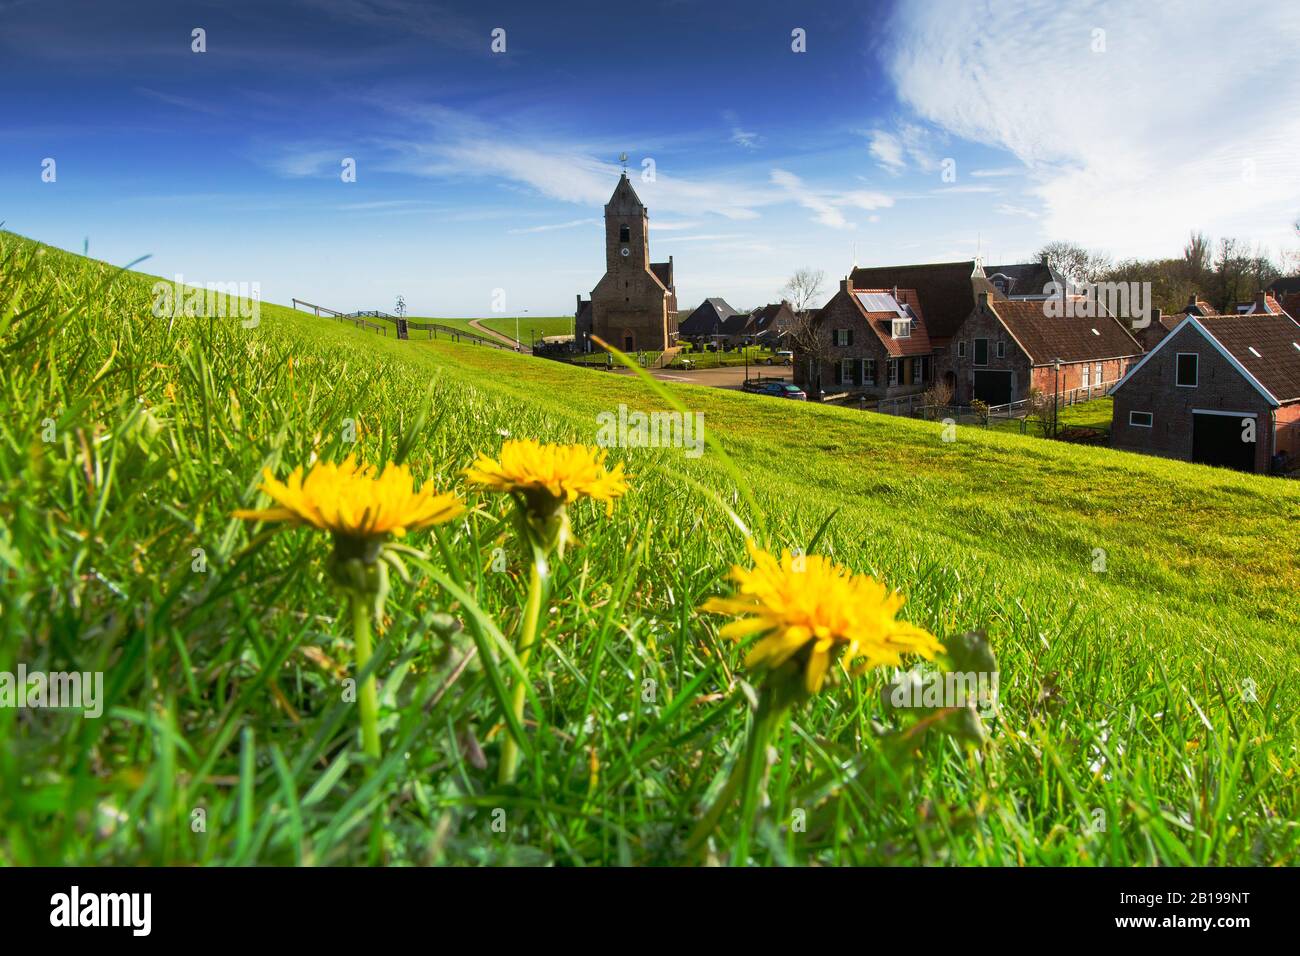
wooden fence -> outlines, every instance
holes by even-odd
[[[398,323],[398,317],[380,310],[369,310],[346,313],[294,298],[292,302],[295,309],[301,307],[312,310],[316,316],[326,316],[344,322],[350,322],[358,327],[372,329],[386,336],[390,323]],[[408,322],[408,329],[428,332],[428,339],[437,339],[439,332],[452,341],[465,341],[473,344],[514,351],[513,347],[502,342],[476,333],[463,327],[455,327],[437,323]],[[371,322],[369,318],[385,320],[381,323]]]

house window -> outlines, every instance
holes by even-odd
[[[911,336],[911,322],[907,320],[895,320],[892,324],[892,334],[894,338],[906,338]]]
[[[888,385],[893,386],[898,384],[900,370],[901,360],[897,359],[890,359],[888,362]]]
[[[957,354],[958,358],[966,358],[966,342],[962,340],[957,343]]]
[[[1195,353],[1177,353],[1176,358],[1176,386],[1181,387],[1196,387],[1198,383],[1198,373],[1199,355]]]
[[[847,347],[853,344],[852,329],[837,329],[833,331],[833,345],[840,347]]]
[[[1085,362],[1081,367],[1081,388],[1089,388],[1089,364]]]
[[[921,357],[916,357],[911,360],[913,368],[913,384],[923,384],[925,380],[923,358]]]
[[[1153,425],[1153,414],[1150,412],[1130,411],[1129,420],[1130,426],[1136,427],[1151,428]]]
[[[876,370],[876,361],[873,359],[861,359],[862,377],[862,384],[871,386],[875,386]]]
[[[855,363],[853,359],[846,358],[841,360],[841,382],[844,384],[849,384],[853,382],[853,368]]]
[[[1094,384],[1099,385],[1103,383],[1103,364],[1099,362],[1094,364]]]
[[[1005,341],[999,340],[996,344],[996,356],[999,360],[1005,358]]]
[[[974,340],[974,351],[973,364],[977,366],[986,366],[988,363],[988,340],[978,338]]]
[[[619,241],[623,243],[630,242],[630,227],[627,225],[621,225],[619,233]]]

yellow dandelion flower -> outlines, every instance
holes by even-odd
[[[511,707],[518,725],[522,725],[529,665],[538,631],[550,553],[555,550],[561,558],[571,537],[567,505],[583,497],[605,502],[607,514],[612,513],[615,500],[625,494],[629,487],[620,462],[612,469],[605,468],[606,451],[592,446],[543,444],[531,439],[505,441],[497,460],[482,452],[464,473],[471,484],[493,491],[511,494],[516,502],[520,534],[533,550],[528,590],[517,640],[517,652],[522,673],[512,692]],[[514,783],[520,745],[512,733],[503,743],[498,779],[501,784]]]
[[[464,471],[471,483],[493,491],[522,494],[530,504],[569,504],[581,498],[589,498],[607,503],[607,513],[612,512],[615,499],[626,493],[628,486],[621,462],[610,471],[605,468],[606,450],[580,444],[543,444],[531,439],[505,441],[498,460],[481,452],[474,464]]]
[[[821,688],[830,665],[838,659],[845,669],[857,673],[879,666],[900,664],[903,654],[917,654],[930,660],[944,648],[932,634],[896,617],[905,599],[869,576],[855,574],[824,557],[813,555],[795,557],[786,550],[779,559],[749,542],[748,549],[754,568],[734,566],[730,576],[737,586],[734,596],[711,598],[701,610],[738,617],[719,631],[725,637],[736,640],[761,635],[746,657],[746,666],[770,672],[790,665],[803,673],[805,691],[811,695]]]
[[[243,519],[308,525],[343,538],[377,539],[388,536],[403,537],[407,532],[454,520],[466,510],[461,500],[455,493],[437,493],[431,481],[415,491],[409,466],[389,464],[376,476],[374,466],[357,462],[351,454],[342,464],[318,462],[305,475],[302,467],[295,468],[283,483],[267,469],[260,489],[274,500],[278,506],[265,509],[236,511],[235,516]]]
[[[274,500],[275,508],[237,510],[234,515],[241,519],[304,525],[332,533],[334,546],[327,568],[331,577],[348,594],[352,618],[355,662],[358,672],[365,670],[373,654],[371,620],[381,620],[388,590],[388,565],[409,580],[397,552],[419,553],[388,540],[411,531],[451,521],[466,510],[456,493],[437,493],[430,481],[415,491],[408,466],[389,463],[377,476],[373,465],[359,464],[354,456],[348,456],[342,463],[318,462],[306,474],[301,466],[293,470],[286,481],[279,481],[266,469],[260,489]],[[363,679],[357,697],[364,753],[377,760],[381,755],[378,700],[375,674]]]

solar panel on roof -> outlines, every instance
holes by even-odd
[[[855,293],[859,301],[868,312],[875,313],[887,312],[902,316],[907,315],[890,293],[859,292]]]

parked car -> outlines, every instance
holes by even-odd
[[[802,389],[790,383],[782,382],[771,382],[763,384],[758,393],[778,397],[799,401],[807,401],[807,395]]]

